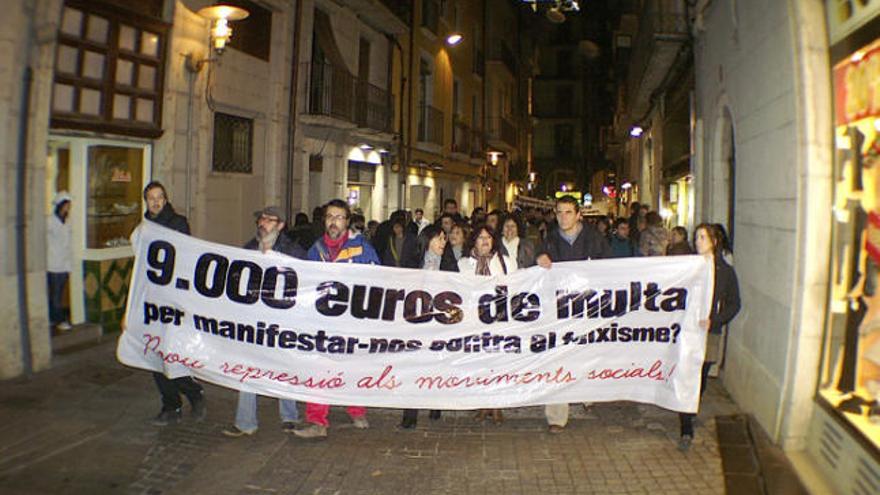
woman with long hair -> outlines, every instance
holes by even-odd
[[[457,271],[457,265],[447,257],[442,257],[447,241],[446,234],[439,225],[428,225],[422,229],[417,238],[416,247],[419,263],[418,269],[436,271]],[[412,429],[416,427],[418,415],[418,409],[404,409],[400,428],[407,429]],[[439,419],[442,413],[438,410],[431,410],[429,417],[433,420]]]
[[[495,276],[508,274],[516,270],[516,262],[509,257],[501,254],[500,249],[500,243],[494,231],[488,226],[483,224],[475,227],[469,244],[471,248],[467,255],[462,257],[458,262],[458,268],[460,272],[484,276]],[[490,416],[496,425],[500,425],[504,420],[500,409],[481,409],[474,418],[482,422]]]
[[[715,224],[702,223],[694,230],[694,245],[698,254],[711,258],[715,266],[713,296],[709,319],[700,322],[701,327],[708,331],[706,347],[701,376],[700,395],[704,392],[709,371],[712,365],[717,361],[720,347],[722,328],[734,318],[740,309],[741,305],[737,277],[735,271],[724,259],[722,251],[723,247],[722,233]],[[680,434],[679,449],[684,451],[690,448],[694,435],[693,421],[696,414],[680,413]]]
[[[516,266],[512,267],[515,270],[521,268],[527,268],[535,265],[536,252],[534,244],[528,239],[524,237],[524,228],[521,222],[515,216],[511,215],[503,219],[502,224],[502,235],[500,249],[502,254],[510,257]]]

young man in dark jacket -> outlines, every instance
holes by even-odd
[[[200,421],[205,418],[207,411],[203,388],[190,377],[181,377],[171,380],[162,373],[154,372],[153,376],[162,397],[162,409],[160,413],[153,421],[154,426],[163,426],[178,423],[182,415],[182,401],[180,395],[184,394],[192,405],[192,414],[196,421]],[[144,218],[166,227],[188,235],[190,234],[190,228],[186,218],[182,215],[176,213],[171,205],[167,200],[166,190],[160,182],[152,181],[145,188],[143,194],[147,207]]]
[[[581,216],[577,200],[571,196],[564,196],[556,201],[556,213],[557,227],[549,233],[537,257],[537,264],[545,268],[550,268],[553,262],[576,261],[611,257],[610,247],[606,239],[592,226],[581,221]],[[545,413],[551,433],[560,433],[568,423],[569,407],[568,403],[562,404],[546,404]]]
[[[257,228],[255,237],[244,245],[244,249],[257,250],[263,253],[274,251],[300,259],[306,259],[306,252],[298,243],[291,240],[284,232],[286,224],[284,213],[279,206],[268,206],[255,212]],[[223,434],[230,437],[237,437],[254,434],[258,427],[257,404],[257,394],[251,392],[239,391],[237,407],[234,425],[223,430]],[[299,421],[297,406],[295,400],[279,399],[279,413],[282,424],[282,430],[289,433],[293,431],[295,426]]]

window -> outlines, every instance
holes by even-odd
[[[555,155],[558,157],[562,157],[567,158],[573,156],[572,149],[574,144],[573,135],[573,126],[566,124],[559,124],[554,127],[555,141]]]
[[[253,120],[217,112],[214,119],[213,162],[213,172],[243,173],[248,174],[252,173],[253,125]]]
[[[422,19],[421,26],[426,28],[434,34],[438,34],[438,24],[440,11],[438,0],[422,0]]]
[[[272,12],[265,8],[249,0],[226,0],[222,3],[243,8],[249,12],[248,17],[234,23],[233,34],[227,46],[265,61],[269,61],[270,57],[272,22]]]
[[[157,138],[161,133],[162,87],[168,25],[131,13],[125,13],[99,3],[68,0],[65,4],[59,29],[55,73],[52,95],[52,127],[97,130]]]

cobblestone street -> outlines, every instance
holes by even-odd
[[[475,423],[472,412],[446,412],[438,422],[422,414],[416,431],[396,431],[401,414],[396,410],[369,410],[370,430],[354,430],[342,408],[333,408],[328,440],[304,441],[281,431],[274,399],[260,398],[261,429],[252,437],[226,438],[220,431],[233,420],[236,392],[210,385],[206,386],[209,408],[207,420],[197,424],[187,417],[177,426],[158,428],[148,422],[159,410],[159,397],[149,373],[123,367],[114,360],[115,341],[60,358],[54,368],[26,381],[5,382],[0,387],[0,488],[3,494],[106,493],[156,494],[167,493],[259,494],[272,493],[319,494],[448,494],[724,493],[724,479],[713,417],[738,412],[715,379],[710,384],[699,417],[694,445],[686,455],[677,450],[678,415],[655,407],[628,403],[597,404],[588,409],[572,405],[572,418],[564,434],[547,434],[542,407],[505,410],[504,425]]]

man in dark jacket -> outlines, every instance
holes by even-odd
[[[193,417],[197,421],[203,420],[207,412],[203,388],[190,377],[181,377],[171,380],[162,373],[154,372],[153,376],[162,397],[162,409],[160,413],[153,421],[154,426],[163,426],[178,423],[182,415],[182,401],[180,395],[185,395],[191,404]],[[190,228],[186,218],[182,215],[176,213],[171,205],[167,200],[167,194],[163,185],[156,181],[152,181],[145,188],[143,194],[147,207],[144,218],[184,234],[190,234]]]
[[[557,227],[549,233],[537,258],[537,264],[545,268],[550,268],[553,262],[576,261],[611,257],[610,246],[604,237],[592,226],[581,221],[581,216],[577,200],[571,196],[564,196],[556,201],[556,213]],[[568,423],[569,407],[568,403],[562,404],[546,404],[545,411],[551,433],[560,433]]]
[[[286,224],[284,214],[279,206],[268,206],[254,213],[257,226],[255,237],[246,243],[243,248],[253,250],[258,250],[263,253],[274,251],[300,259],[306,259],[306,252],[298,243],[291,240],[284,232]],[[238,437],[255,434],[258,427],[257,404],[257,395],[252,392],[239,391],[238,401],[234,425],[223,430],[223,434],[230,437]],[[299,421],[298,411],[295,400],[279,399],[279,414],[281,418],[282,430],[289,433]]]
[[[626,218],[618,218],[615,222],[615,228],[610,240],[611,253],[613,258],[630,257],[634,257],[640,255],[637,248],[630,237],[630,226]]]

